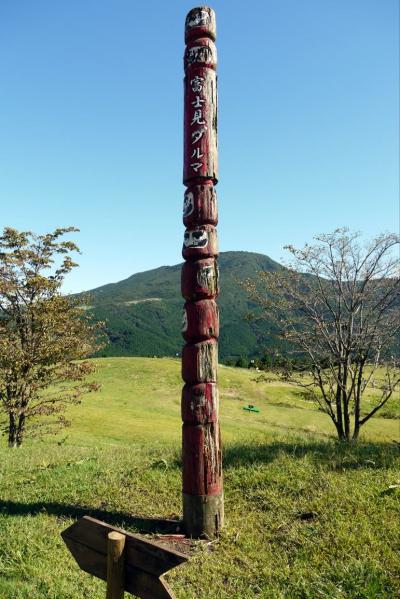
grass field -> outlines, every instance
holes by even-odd
[[[396,413],[396,405],[381,418],[374,418],[366,427],[358,446],[344,447],[336,443],[330,419],[299,395],[299,390],[279,382],[257,382],[255,371],[220,367],[221,421],[224,449],[226,525],[221,538],[214,543],[194,542],[189,563],[169,573],[167,579],[178,598],[358,598],[400,597],[400,520],[399,515],[400,479],[398,447],[399,420],[387,417]],[[69,410],[72,426],[55,437],[26,442],[19,450],[7,450],[4,438],[0,450],[0,599],[104,599],[104,584],[79,570],[61,541],[59,533],[81,515],[90,514],[132,531],[152,532],[148,518],[178,518],[181,512],[180,449],[180,361],[167,359],[111,358],[98,360],[102,392],[87,396],[81,405]],[[250,402],[260,407],[260,414],[244,412],[242,406]]]

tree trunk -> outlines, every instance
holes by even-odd
[[[352,440],[355,441],[357,440],[359,436],[360,428],[359,422],[358,421],[355,425],[353,433]]]
[[[336,403],[337,421],[335,424],[337,431],[339,439],[344,440],[343,418],[342,407],[342,397],[341,388],[340,384],[337,384],[336,395]],[[340,370],[338,375],[340,378]]]
[[[349,413],[349,403],[347,398],[345,398],[343,403],[344,413],[344,435],[346,440],[350,440],[351,436],[350,416]]]
[[[342,400],[343,417],[344,425],[344,435],[346,440],[350,440],[351,434],[350,428],[351,428],[350,424],[349,405],[349,399],[347,391],[348,377],[348,368],[346,363],[344,367],[341,392]]]
[[[25,429],[25,421],[26,419],[25,414],[21,414],[19,417],[17,430],[16,433],[16,445],[17,447],[21,446]]]
[[[354,421],[354,425],[353,440],[357,440],[359,435],[360,427],[361,405],[362,382],[363,368],[363,363],[361,363],[359,369],[357,379],[356,391],[355,396],[355,404]]]
[[[9,416],[8,442],[9,449],[10,448],[18,447],[17,446],[17,428],[15,415],[12,413],[10,413]]]
[[[342,422],[340,421],[341,422],[336,422],[334,423],[336,428],[339,440],[343,441],[345,438]]]

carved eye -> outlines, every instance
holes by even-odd
[[[203,231],[197,231],[193,233],[193,237],[196,239],[200,239],[203,235]]]

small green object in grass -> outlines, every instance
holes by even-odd
[[[260,412],[259,408],[251,404],[248,405],[243,407],[244,410],[254,412]]]

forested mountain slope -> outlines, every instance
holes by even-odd
[[[109,344],[100,355],[116,356],[129,355],[154,356],[172,356],[180,353],[183,341],[180,333],[183,301],[180,290],[180,278],[181,264],[171,266],[164,266],[134,275],[120,282],[105,285],[89,291],[90,297],[90,306],[97,318],[106,321]],[[220,339],[220,359],[224,361],[241,357],[250,357],[262,354],[263,350],[271,341],[266,333],[268,324],[246,320],[246,314],[255,308],[238,281],[255,276],[259,270],[275,270],[282,267],[265,255],[248,252],[224,252],[219,255],[220,283],[221,290],[218,300],[221,324]]]

